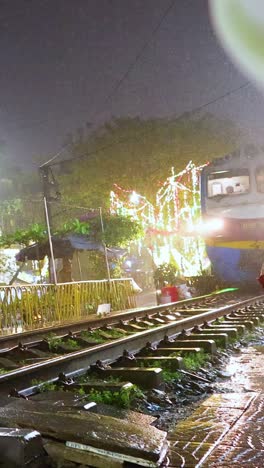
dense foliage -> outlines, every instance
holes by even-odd
[[[179,273],[177,267],[172,263],[165,263],[161,265],[154,271],[154,282],[157,289],[159,289],[167,284],[170,285],[174,285],[176,281],[177,275]]]
[[[14,233],[2,235],[0,237],[0,247],[5,248],[9,247],[16,244],[27,246],[34,242],[41,242],[47,239],[47,231],[45,225],[36,224],[32,224],[26,231],[25,229],[17,230]]]
[[[175,167],[175,173],[182,170],[191,159],[197,166],[224,154],[238,146],[240,136],[238,130],[232,122],[219,119],[209,114],[194,117],[186,114],[179,119],[155,119],[125,118],[113,119],[89,135],[81,134],[72,140],[69,152],[71,162],[67,161],[53,167],[54,175],[64,202],[89,208],[109,207],[109,194],[116,184],[127,190],[135,190],[153,203],[160,184],[169,176],[171,167]],[[1,227],[4,232],[10,232],[34,224],[45,223],[42,196],[42,185],[39,178],[38,169],[13,167],[8,167],[4,161],[1,167],[0,204]],[[73,214],[68,219],[78,217]]]
[[[75,219],[64,224],[61,228],[56,230],[53,234],[62,236],[69,233],[75,233],[88,236],[94,240],[103,242],[109,247],[125,247],[132,241],[144,236],[144,232],[140,223],[129,217],[114,215],[107,215],[104,220],[104,234],[102,230],[100,217],[86,222]],[[16,244],[27,246],[35,242],[40,243],[47,240],[47,229],[44,225],[38,224],[32,224],[28,229],[16,230],[13,234],[0,235],[0,247],[7,247]]]
[[[105,242],[106,246],[113,246],[126,247],[130,242],[138,239],[144,237],[144,231],[142,226],[139,222],[132,219],[131,217],[119,215],[112,216],[108,215],[104,220],[105,226],[104,232],[102,236],[103,241]]]
[[[195,119],[186,114],[180,119],[154,119],[126,118],[114,119],[103,126],[93,134],[76,142],[72,147],[73,162],[62,163],[58,171],[61,190],[65,199],[90,207],[105,206],[109,205],[109,193],[115,183],[127,190],[135,190],[153,203],[159,184],[168,177],[171,167],[175,167],[175,172],[181,171],[190,160],[199,165],[225,153],[237,146],[238,132],[233,123],[217,119],[210,114]]]

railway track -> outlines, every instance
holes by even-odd
[[[196,355],[200,353],[215,354],[218,346],[225,348],[230,343],[239,338],[247,329],[251,330],[264,319],[264,296],[244,296],[242,301],[239,292],[225,292],[171,304],[121,313],[87,322],[72,324],[47,330],[37,330],[16,336],[0,337],[0,365],[11,366],[0,375],[0,397],[5,398],[9,395],[17,397],[32,398],[41,392],[41,397],[38,402],[41,410],[46,395],[41,390],[48,390],[49,397],[53,390],[70,390],[83,396],[95,391],[106,391],[113,393],[125,391],[135,385],[144,390],[162,387],[163,379],[163,371],[167,369],[187,373],[184,368],[184,357],[190,355]],[[81,407],[92,411],[93,403]],[[144,466],[155,466],[160,463],[156,461]],[[74,351],[72,342],[78,347]],[[3,421],[0,414],[0,426]]]
[[[115,326],[120,319],[126,322],[135,319],[139,319],[146,316],[162,313],[169,310],[173,311],[181,310],[183,315],[187,313],[197,313],[204,310],[210,310],[218,306],[219,307],[231,301],[236,302],[242,300],[241,293],[236,289],[224,290],[213,293],[207,295],[184,300],[178,302],[170,305],[169,304],[136,309],[120,312],[115,312],[107,316],[94,318],[96,316],[89,317],[80,321],[42,328],[28,331],[24,331],[20,333],[7,330],[0,335],[0,349],[17,346],[20,343],[26,344],[44,338],[52,333],[61,336],[67,334],[69,330],[73,333],[86,330],[90,328],[94,329],[105,326]],[[244,298],[251,297],[247,293]]]
[[[111,363],[122,356],[124,351],[134,354],[145,347],[147,343],[157,344],[167,337],[177,337],[177,342],[186,347],[186,343],[192,341],[189,348],[200,348],[202,335],[199,328],[187,338],[184,334],[185,331],[201,326],[207,321],[209,325],[215,320],[231,313],[242,307],[253,305],[262,300],[263,296],[251,297],[239,301],[238,293],[223,292],[223,294],[215,294],[171,304],[124,312],[107,317],[65,325],[46,330],[38,330],[0,338],[0,391],[7,391],[11,386],[20,391],[29,387],[32,380],[40,380],[44,381],[58,379],[58,375],[62,373],[72,376],[84,373],[92,365],[99,361]],[[220,331],[227,327],[226,322],[220,329],[218,324],[209,329],[204,327],[203,336],[207,334],[208,340],[217,340],[217,334],[221,335]],[[212,350],[214,346],[203,344],[203,350]],[[229,329],[233,322],[228,318],[230,324]],[[262,306],[256,306],[258,311]],[[224,344],[228,341],[223,338]]]

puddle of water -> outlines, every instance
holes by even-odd
[[[263,386],[264,374],[263,363],[264,345],[254,345],[241,350],[241,354],[229,357],[230,359],[224,370],[228,373],[230,373],[230,379],[218,382],[214,386],[216,391],[239,392],[257,391],[262,390]]]

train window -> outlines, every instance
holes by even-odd
[[[217,194],[222,194],[223,192],[222,184],[218,182],[213,182],[211,188],[212,192],[212,196],[219,195]]]
[[[207,184],[208,196],[210,199],[219,195],[223,196],[234,196],[238,194],[244,193],[248,193],[250,189],[250,182],[249,173],[248,169],[238,168],[237,169],[229,170],[216,171],[208,174]],[[264,167],[263,169],[263,176],[264,174]]]
[[[264,167],[260,167],[258,168],[257,168],[255,176],[256,177],[256,181],[257,191],[263,193],[264,193]]]

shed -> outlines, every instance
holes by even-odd
[[[54,258],[63,258],[67,257],[71,260],[75,251],[97,251],[104,252],[104,246],[101,242],[89,239],[87,236],[78,234],[69,234],[62,236],[52,236],[52,241]],[[16,260],[20,262],[24,262],[32,260],[43,260],[45,256],[51,257],[49,240],[42,242],[33,244],[20,250],[16,256]],[[114,247],[112,248],[107,248],[107,255],[109,259],[116,258],[120,258],[126,254],[128,250]]]

